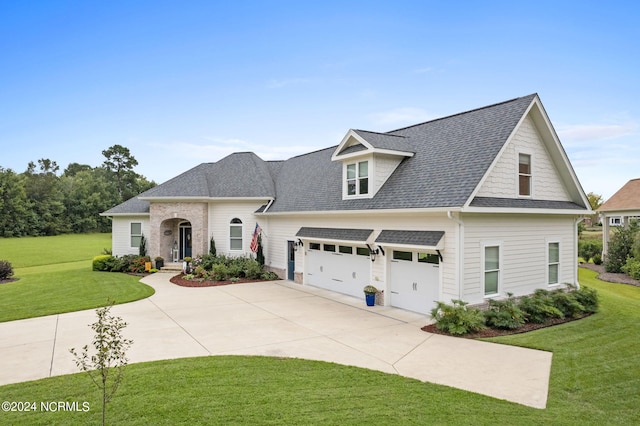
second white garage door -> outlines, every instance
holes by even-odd
[[[429,314],[439,297],[440,278],[439,267],[439,256],[434,254],[406,251],[399,251],[393,250],[390,262],[390,287],[391,295],[390,302],[392,306],[425,314]]]

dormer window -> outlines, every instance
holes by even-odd
[[[367,195],[369,192],[369,161],[360,161],[360,162],[348,164],[346,165],[347,195],[350,196]]]
[[[519,153],[519,158],[518,170],[519,188],[519,195],[528,197],[531,196],[531,182],[532,178],[531,167],[531,155]]]

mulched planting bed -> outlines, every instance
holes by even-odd
[[[535,330],[552,326],[578,320],[589,316],[592,314],[587,314],[576,318],[571,318],[555,319],[543,324],[529,323],[525,323],[523,326],[513,330],[505,330],[489,328],[480,331],[476,333],[470,333],[463,335],[452,335],[438,329],[434,323],[421,328],[423,331],[435,334],[445,335],[455,337],[460,337],[472,339],[496,337],[500,336],[524,333]]]
[[[18,278],[9,278],[11,279],[0,280],[0,284],[2,284],[14,282],[18,281]]]
[[[267,282],[267,280],[257,279],[250,280],[250,279],[241,278],[236,281],[212,281],[188,280],[183,278],[183,274],[177,275],[171,278],[169,281],[177,285],[185,287],[204,287],[219,286],[235,284],[239,284],[261,282]]]

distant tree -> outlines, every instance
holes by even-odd
[[[0,166],[0,237],[17,237],[29,235],[29,225],[27,220],[29,203],[27,197],[24,186],[24,177],[14,172],[10,169],[5,169]]]
[[[25,179],[24,183],[28,202],[28,209],[26,218],[30,229],[29,234],[37,236],[42,235],[56,235],[61,233],[68,232],[64,214],[64,204],[63,195],[60,185],[60,179],[56,174],[59,170],[57,163],[48,159],[38,159],[39,168],[39,172],[36,172],[35,164],[30,162],[27,170],[24,175]]]
[[[134,167],[138,165],[138,161],[131,154],[129,149],[120,145],[116,144],[107,149],[102,151],[102,153],[106,158],[103,164],[105,168],[114,174],[116,179],[116,186],[121,201],[125,201],[127,199],[125,196],[125,183],[135,179]]]
[[[590,204],[591,209],[595,212],[603,203],[603,199],[602,195],[593,193],[594,192],[590,192],[587,194],[587,198]],[[598,223],[599,217],[598,219],[598,214],[595,214],[590,216],[591,220],[591,223],[594,225]]]
[[[74,173],[67,175],[68,167],[61,179],[61,185],[64,196],[64,201],[69,231],[76,233],[101,232],[109,232],[111,228],[111,223],[109,219],[98,215],[119,203],[119,199],[115,187],[108,178],[104,169],[100,168],[86,170],[82,169]]]
[[[64,171],[62,176],[68,177],[72,177],[76,175],[77,173],[82,172],[92,171],[93,169],[91,166],[83,164],[75,163],[70,163]]]

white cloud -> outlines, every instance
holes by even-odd
[[[305,78],[292,78],[288,79],[271,79],[267,84],[267,88],[272,89],[279,89],[287,86],[298,85],[307,83],[311,81],[311,79]]]
[[[574,144],[579,144],[583,142],[593,142],[614,139],[637,134],[638,126],[634,121],[622,124],[590,124],[568,125],[556,127],[558,134],[563,143]]]
[[[411,125],[427,121],[435,118],[426,111],[419,108],[406,107],[394,109],[389,111],[371,114],[370,117],[376,124],[389,126],[393,125],[397,126],[404,125]]]

